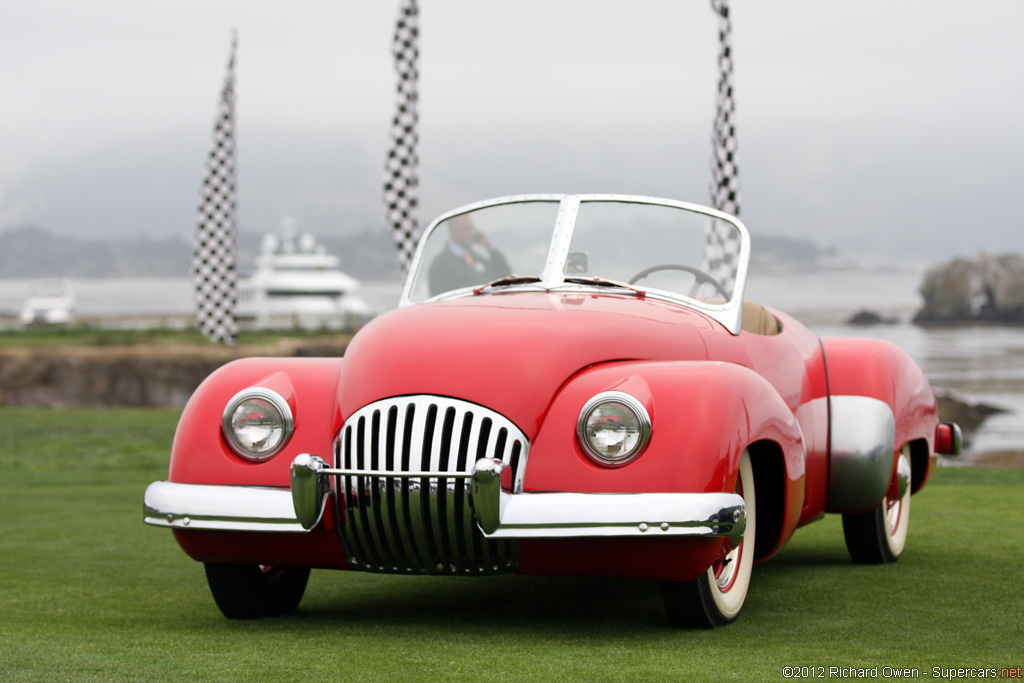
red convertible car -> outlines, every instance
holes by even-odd
[[[939,454],[960,452],[957,425],[938,422],[934,393],[916,363],[896,346],[872,339],[818,338],[786,313],[743,299],[751,242],[741,222],[715,210],[675,201],[620,195],[530,195],[488,200],[446,213],[426,228],[396,309],[377,318],[356,334],[343,358],[256,358],[234,361],[210,375],[189,400],[174,439],[167,481],[155,482],[145,491],[144,521],[171,529],[182,550],[204,565],[215,602],[229,618],[253,618],[296,610],[312,567],[404,574],[483,576],[506,573],[629,577],[658,580],[671,624],[708,627],[729,623],[740,614],[754,564],[779,552],[797,528],[831,513],[842,514],[846,544],[855,563],[895,562],[906,545],[911,497],[927,483]]]

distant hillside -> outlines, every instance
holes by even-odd
[[[800,266],[812,266],[821,265],[830,259],[836,256],[836,250],[832,248],[823,248],[810,240],[783,236],[763,235],[758,234],[751,237],[752,247],[751,262],[761,268],[779,267],[784,268]]]
[[[116,239],[75,238],[61,236],[36,226],[25,226],[0,232],[0,279],[59,277],[73,278],[126,277],[188,277],[191,259],[191,244],[182,238],[174,237],[160,239],[144,236]],[[397,280],[399,275],[395,246],[390,236],[382,230],[366,230],[346,236],[317,236],[329,253],[339,256],[344,270],[359,279],[370,281]],[[791,267],[819,265],[834,254],[834,250],[827,250],[808,240],[777,236],[757,235],[753,242],[753,263],[760,267]],[[252,270],[262,235],[242,232],[239,241],[239,268],[243,274]]]
[[[35,278],[58,277],[74,278],[127,277],[187,277],[190,269],[192,244],[182,238],[174,237],[160,239],[144,236],[116,239],[98,239],[65,237],[36,226],[24,226],[0,232],[0,278]],[[340,257],[343,269],[358,278],[368,280],[397,279],[398,269],[395,247],[390,237],[381,231],[366,231],[343,237],[320,238],[327,251]],[[242,274],[252,270],[262,236],[242,232],[239,239],[239,263]]]
[[[59,236],[35,225],[5,230],[0,235],[0,275],[5,278],[68,277],[88,278],[149,275],[157,277],[186,275],[191,257],[191,246],[176,238],[158,239],[141,236],[118,240],[85,239]]]

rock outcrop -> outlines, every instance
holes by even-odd
[[[888,325],[893,325],[899,322],[898,318],[892,317],[885,317],[874,311],[863,308],[846,320],[846,325],[859,326]]]
[[[960,258],[930,270],[926,273],[920,290],[925,304],[916,314],[914,322],[920,324],[936,324],[974,322],[990,322],[1016,324],[1024,324],[1024,256],[1017,254],[992,256],[983,253],[970,258]]]
[[[984,403],[970,403],[954,396],[949,394],[938,394],[937,399],[940,420],[955,422],[961,428],[964,445],[969,445],[978,429],[989,417],[1008,412],[1003,408]]]

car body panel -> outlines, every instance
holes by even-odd
[[[291,458],[303,452],[329,453],[334,436],[341,424],[337,404],[338,382],[343,361],[337,358],[250,358],[232,362],[216,370],[196,390],[184,410],[172,445],[168,481],[184,483],[288,487]],[[245,461],[233,452],[222,435],[221,422],[225,406],[237,392],[250,386],[261,386],[275,389],[285,397],[297,417],[295,434],[284,450],[269,461],[257,464]]]
[[[531,439],[538,431],[543,408],[568,377],[590,365],[617,360],[683,358],[707,358],[704,334],[713,334],[716,328],[705,317],[688,310],[652,301],[638,302],[631,296],[528,293],[474,297],[401,308],[377,318],[360,331],[346,352],[345,387],[341,408],[346,415],[375,400],[389,396],[426,393],[462,398],[494,409],[516,423]],[[531,351],[537,340],[544,340],[541,349]],[[507,362],[496,363],[494,358],[507,358]]]

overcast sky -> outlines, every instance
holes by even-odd
[[[239,32],[237,103],[241,228],[254,232],[276,229],[283,215],[296,215],[307,229],[324,234],[384,226],[380,186],[396,83],[389,49],[398,0],[311,0],[264,2],[237,0],[0,0],[0,229],[31,223],[65,234],[190,235],[233,27]],[[752,232],[808,237],[846,252],[940,260],[948,255],[1024,250],[1024,3],[1019,0],[759,0],[732,0],[742,218]],[[490,196],[528,192],[628,192],[707,203],[708,165],[717,73],[717,21],[706,0],[525,0],[503,3],[468,0],[421,0],[420,124],[421,223],[456,205]]]

